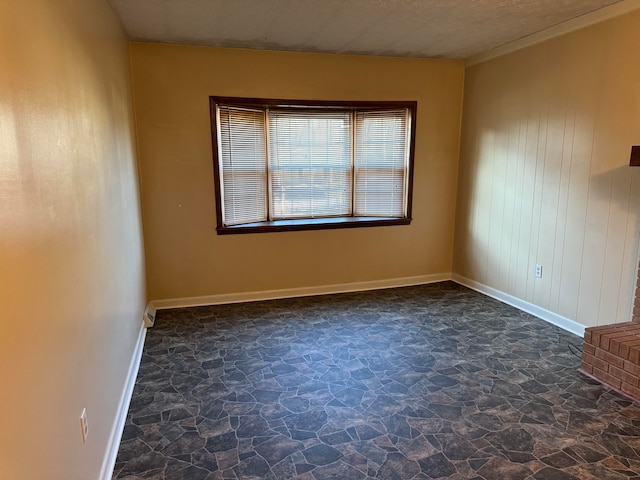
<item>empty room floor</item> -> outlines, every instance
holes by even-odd
[[[530,315],[451,282],[358,293],[160,311],[154,328],[149,330],[113,479],[290,479],[307,480],[396,479],[552,480],[591,479],[640,479],[640,406],[578,373],[581,339]]]

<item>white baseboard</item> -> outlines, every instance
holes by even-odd
[[[466,278],[456,274],[443,273],[436,274],[372,281],[309,287],[253,292],[247,292],[180,298],[157,300],[148,302],[152,309],[166,309],[258,301],[329,294],[343,293],[390,288],[433,283],[450,280],[477,291],[540,318],[569,332],[583,337],[585,326],[577,322],[493,288]]]
[[[452,279],[450,273],[443,273],[439,274],[425,275],[390,279],[330,285],[252,292],[248,292],[212,295],[193,297],[156,300],[149,302],[156,309],[165,309],[247,302],[330,294],[354,292],[434,283]]]
[[[111,480],[123,431],[141,360],[147,330],[143,324],[142,324],[131,360],[124,388],[121,394],[117,412],[115,417],[100,474],[100,480]]]
[[[451,279],[455,282],[512,306],[518,309],[531,314],[580,337],[584,337],[585,326],[575,321],[513,296],[496,289],[456,274],[452,274]]]

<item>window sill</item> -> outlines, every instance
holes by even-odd
[[[217,227],[217,235],[258,233],[315,230],[372,227],[402,225],[410,225],[412,218],[362,217],[337,217],[335,218],[301,219],[289,220],[281,220],[265,222],[259,222],[240,225]]]

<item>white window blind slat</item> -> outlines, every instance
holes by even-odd
[[[388,217],[406,217],[408,178],[408,136],[409,124],[407,108],[398,110],[360,111],[355,113],[356,132],[354,164],[354,215],[359,216]]]
[[[351,157],[351,140],[350,111],[312,111],[268,110],[270,203],[272,219],[312,218],[351,215],[352,178]]]
[[[267,186],[266,181],[267,173],[265,157],[265,115],[262,109],[237,108],[226,106],[219,106],[220,137],[219,156],[220,161],[223,219],[224,225],[236,225],[267,220]]]

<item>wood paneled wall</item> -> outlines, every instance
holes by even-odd
[[[466,69],[464,107],[455,240],[454,273],[532,303],[587,326],[630,321],[638,258],[640,200],[640,168],[628,167],[631,146],[640,142],[640,11],[636,11],[512,53]],[[535,264],[543,264],[542,279],[535,276]]]

